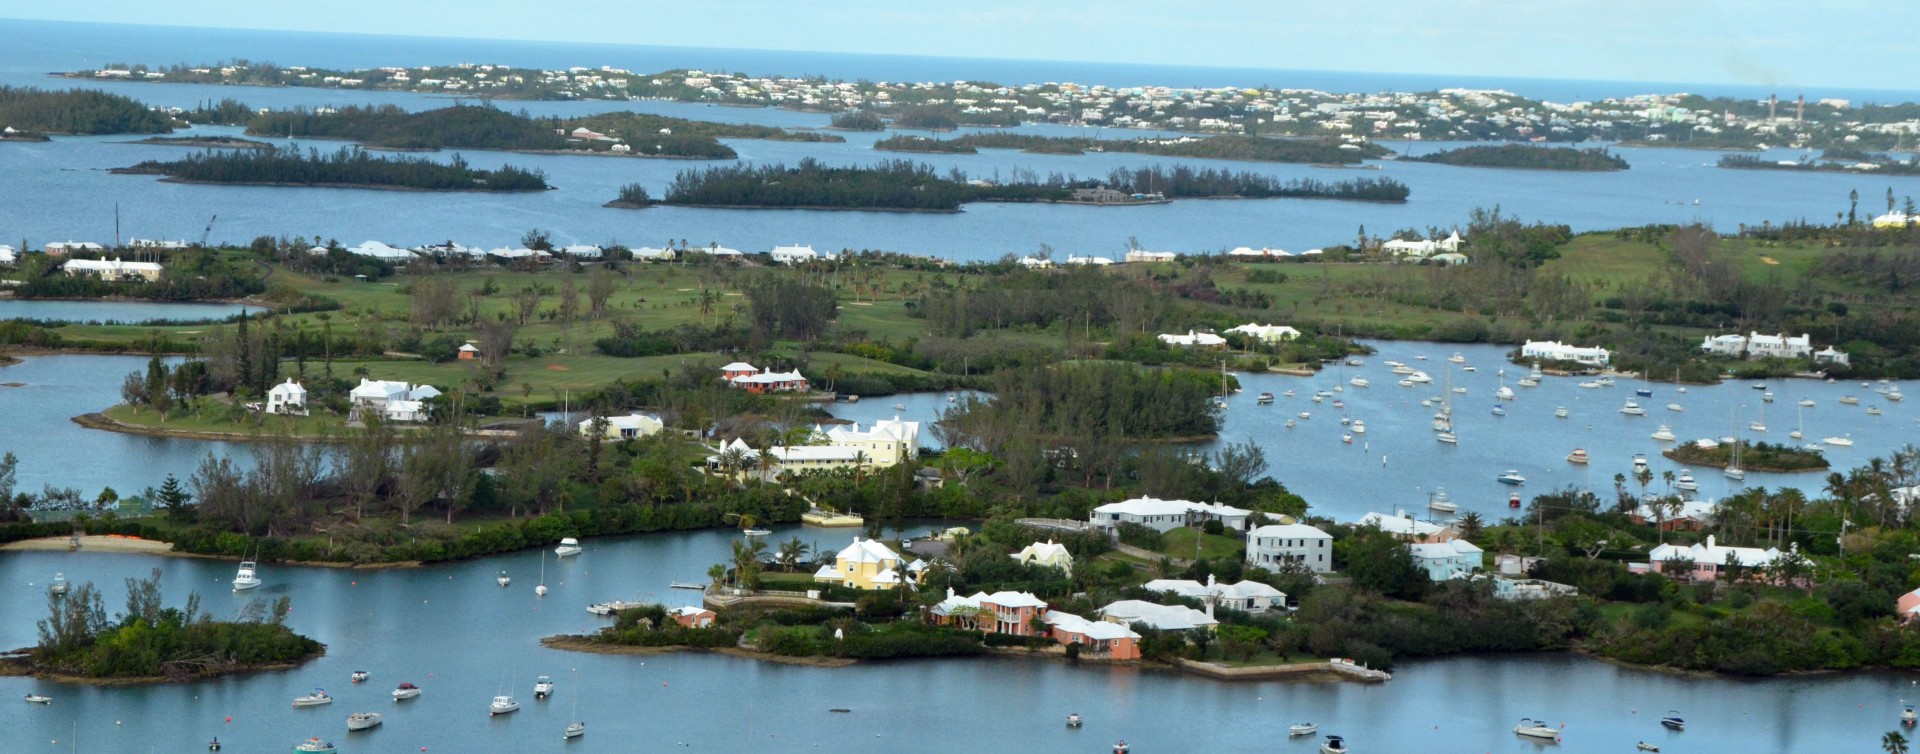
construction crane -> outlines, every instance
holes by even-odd
[[[205,249],[212,229],[217,218],[217,214],[211,217],[202,234],[199,240],[198,247]]]

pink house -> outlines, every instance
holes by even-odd
[[[771,369],[755,370],[753,366],[740,361],[722,368],[723,378],[730,386],[758,394],[778,392],[803,392],[809,390],[809,381],[797,370],[786,372],[776,372]]]
[[[744,362],[733,362],[721,368],[724,379],[730,382],[737,378],[757,374],[759,370],[751,364]]]
[[[977,593],[971,596],[958,596],[949,588],[947,598],[933,607],[931,613],[934,623],[980,630],[985,633],[998,633],[1030,637],[1048,637],[1062,645],[1078,645],[1088,651],[1101,654],[1112,660],[1135,660],[1141,657],[1137,642],[1141,637],[1126,626],[1106,621],[1090,621],[1076,615],[1048,609],[1045,602],[1028,593],[1020,592]]]
[[[1763,551],[1758,548],[1719,546],[1714,535],[1709,535],[1705,542],[1682,547],[1674,544],[1661,544],[1648,552],[1649,563],[1630,564],[1629,571],[1636,573],[1656,572],[1691,581],[1716,581],[1731,565],[1750,571],[1767,567],[1783,554],[1775,547]]]
[[[707,628],[712,626],[716,618],[716,614],[711,610],[690,606],[686,606],[669,610],[668,615],[681,626],[688,628]]]
[[[980,600],[980,606],[983,612],[991,612],[994,623],[992,632],[1024,636],[1035,636],[1041,633],[1034,628],[1035,620],[1047,611],[1047,603],[1028,593],[1003,591],[992,594]]]
[[[1903,621],[1910,621],[1920,616],[1920,588],[1900,596],[1896,602],[1896,615]]]

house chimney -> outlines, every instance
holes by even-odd
[[[950,585],[946,590],[946,595],[947,599],[953,599],[956,595],[954,590]]]
[[[1708,535],[1706,544],[1708,549],[1710,550],[1716,547],[1716,537],[1711,534]]]
[[[1211,588],[1216,585],[1216,580],[1214,574],[1210,573],[1208,575],[1207,586]]]
[[[1209,619],[1213,619],[1215,611],[1215,599],[1211,598],[1205,601],[1205,613]]]

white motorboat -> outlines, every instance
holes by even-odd
[[[1348,381],[1352,385],[1356,387],[1365,388],[1370,386],[1370,382],[1366,379],[1362,377],[1355,377]]]
[[[1679,714],[1677,710],[1669,710],[1667,714],[1660,719],[1660,724],[1667,728],[1675,730],[1683,730],[1685,726],[1685,721]]]
[[[1289,727],[1289,736],[1295,736],[1310,735],[1317,732],[1318,728],[1317,724],[1304,722],[1294,724]]]
[[[416,698],[421,694],[422,690],[421,688],[409,682],[403,682],[396,687],[392,692],[392,696],[395,701],[399,701]]]
[[[1660,746],[1644,741],[1640,741],[1636,743],[1636,747],[1638,750],[1650,752],[1660,752]]]
[[[1656,432],[1651,435],[1651,438],[1663,442],[1672,442],[1677,441],[1677,437],[1670,426],[1663,424],[1658,427]]]
[[[380,725],[383,721],[383,714],[376,712],[361,712],[351,714],[347,719],[347,726],[349,731],[355,731],[366,730]]]
[[[1756,432],[1766,432],[1768,429],[1767,425],[1759,421],[1754,421],[1749,423],[1749,430]]]
[[[315,737],[291,747],[294,754],[337,754],[337,748],[330,742]]]
[[[1423,371],[1417,371],[1407,377],[1406,381],[1416,384],[1428,384],[1432,382],[1431,377]]]
[[[49,585],[48,589],[50,594],[57,596],[66,595],[71,587],[66,580],[63,573],[57,572],[55,577]]]
[[[1363,420],[1355,419],[1352,423],[1350,429],[1355,434],[1364,434],[1366,431],[1366,426]]]
[[[1123,740],[1122,740],[1115,743],[1112,748],[1113,754],[1130,754],[1130,746]]]
[[[1817,404],[1815,401],[1809,398],[1804,398],[1797,402],[1800,407],[1813,407]]]
[[[1857,405],[1859,401],[1858,397],[1850,396],[1844,396],[1837,401],[1844,405]]]
[[[1406,366],[1403,362],[1392,360],[1386,360],[1382,364],[1394,368],[1399,368]]]
[[[1443,489],[1436,488],[1429,496],[1428,509],[1443,513],[1453,513],[1458,511],[1458,505],[1449,499]]]
[[[1310,412],[1303,411],[1298,414],[1298,418],[1304,420],[1310,419]]]
[[[1870,406],[1864,410],[1867,415],[1878,416],[1883,414],[1881,408]]]
[[[1598,377],[1594,380],[1597,384],[1603,387],[1612,387],[1615,383],[1612,377],[1603,375]]]
[[[1400,379],[1397,384],[1402,387],[1412,387],[1415,383],[1410,379]]]
[[[1584,465],[1590,463],[1590,457],[1587,451],[1582,448],[1576,448],[1567,456],[1566,460],[1571,463]]]
[[[1270,392],[1261,392],[1256,397],[1256,401],[1257,405],[1268,405],[1274,402],[1275,396]]]
[[[1517,486],[1525,484],[1526,480],[1524,476],[1514,469],[1510,469],[1498,476],[1496,479],[1499,483]]]
[[[1067,717],[1066,722],[1067,726],[1077,728],[1083,726],[1083,718],[1077,713],[1070,713]]]
[[[768,536],[773,533],[770,529],[760,528],[748,528],[742,530],[743,536],[747,538]]]
[[[492,716],[511,713],[520,709],[519,703],[510,695],[500,695],[493,698],[489,706],[489,714]]]
[[[563,740],[575,738],[584,735],[585,729],[584,722],[579,721],[575,721],[568,724],[563,732]]]
[[[1450,362],[1458,364],[1464,364],[1466,360],[1463,354],[1457,352],[1448,358]]]
[[[1683,471],[1677,478],[1673,485],[1675,489],[1690,492],[1698,490],[1699,485],[1690,472]]]
[[[534,691],[536,699],[543,699],[551,695],[554,690],[554,684],[549,676],[539,676],[536,682]]]
[[[1684,408],[1681,404],[1675,403],[1668,403],[1666,409],[1672,412],[1684,412]]]
[[[1530,718],[1523,718],[1514,729],[1514,733],[1523,736],[1535,738],[1558,740],[1560,735],[1560,730],[1549,726],[1543,722],[1534,720]]]
[[[1455,394],[1465,394],[1469,391],[1464,387],[1455,387],[1450,389],[1451,392]]]
[[[1771,403],[1775,401],[1774,395],[1771,391],[1763,392],[1762,400],[1766,403]]]
[[[259,587],[262,582],[257,573],[257,562],[250,560],[246,560],[241,562],[237,570],[236,575],[232,582],[232,590],[241,591]]]
[[[351,673],[350,680],[353,683],[362,683],[370,678],[370,674],[368,671],[360,670],[356,670]]]
[[[582,548],[576,538],[568,537],[561,539],[554,552],[557,557],[566,557],[582,553]]]
[[[1594,381],[1587,381],[1578,383],[1579,388],[1596,389],[1602,387],[1602,384]]]
[[[1403,365],[1393,367],[1391,371],[1394,374],[1403,375],[1409,375],[1413,374],[1417,371],[1412,367]]]
[[[1900,715],[1900,720],[1902,724],[1911,726],[1920,720],[1920,714],[1917,714],[1915,708],[1909,705],[1904,707]]]
[[[1569,412],[1567,408],[1563,407],[1557,407],[1554,413],[1555,418],[1569,418]]]
[[[1344,444],[1351,444],[1354,438],[1351,433],[1344,433],[1341,439]]]
[[[1357,357],[1349,357],[1345,363],[1349,366],[1359,367],[1364,365],[1364,361]]]
[[[1416,354],[1414,358],[1417,360],[1423,361],[1427,360],[1427,356],[1423,354]]]
[[[496,578],[496,583],[501,587],[505,587],[509,586],[511,582],[511,578],[507,575],[505,571],[501,571],[499,575]]]
[[[318,689],[307,695],[295,698],[292,702],[292,707],[307,707],[327,705],[335,701],[322,689]]]
[[[1293,398],[1296,395],[1294,390],[1289,389],[1282,392],[1283,397]]]
[[[1442,431],[1436,434],[1436,439],[1440,442],[1448,444],[1458,444],[1458,438],[1454,433]]]
[[[906,406],[902,403],[897,403],[892,406],[897,411],[906,411]]]
[[[1514,400],[1516,396],[1512,389],[1503,385],[1495,390],[1495,397],[1500,400]]]
[[[1628,400],[1623,407],[1619,410],[1621,414],[1632,416],[1644,416],[1647,412],[1633,400]]]
[[[1328,735],[1320,748],[1321,754],[1347,754],[1350,750],[1341,736]]]
[[[1518,386],[1531,388],[1539,386],[1539,381],[1529,377],[1524,377],[1517,381]]]
[[[1648,469],[1648,462],[1647,457],[1643,454],[1635,454],[1632,458],[1631,462],[1633,471],[1635,474]]]
[[[1477,372],[1477,367],[1470,365],[1461,367],[1464,372]]]
[[[1290,428],[1295,428],[1296,424],[1295,420],[1290,418],[1285,423],[1285,427]]]
[[[1897,390],[1893,390],[1885,394],[1885,396],[1889,401],[1898,402],[1902,401],[1904,397],[1902,393]]]
[[[1851,447],[1855,442],[1849,437],[1845,436],[1825,437],[1823,442],[1829,445],[1840,447]]]
[[[38,704],[47,705],[52,701],[51,697],[31,693],[24,696],[26,702],[32,704]]]

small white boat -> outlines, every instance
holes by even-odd
[[[1587,381],[1585,382],[1578,383],[1578,386],[1582,388],[1595,389],[1599,388],[1603,386],[1601,383],[1593,381]]]
[[[57,572],[48,589],[50,594],[57,596],[61,596],[67,594],[70,588],[69,584],[62,573]]]
[[[1668,403],[1666,409],[1672,412],[1684,412],[1684,408],[1681,404],[1675,403]]]
[[[584,735],[585,729],[584,722],[579,721],[575,721],[568,724],[563,732],[563,740],[575,738]]]
[[[1590,463],[1590,457],[1587,451],[1582,448],[1575,448],[1565,459],[1571,463],[1584,465]]]
[[[1298,414],[1298,417],[1303,420],[1310,419],[1310,412],[1303,411]]]
[[[1690,472],[1682,472],[1677,478],[1674,484],[1674,488],[1680,490],[1690,492],[1698,490],[1699,485]]]
[[[383,721],[383,714],[376,712],[361,712],[351,714],[347,719],[347,726],[349,731],[355,731],[366,730],[380,725]]]
[[[421,694],[422,690],[421,688],[409,682],[403,682],[396,687],[392,692],[392,696],[395,701],[399,701],[416,698]]]
[[[1514,400],[1516,396],[1512,389],[1503,385],[1496,389],[1495,394],[1496,399],[1503,400]]]
[[[1841,447],[1849,447],[1855,443],[1850,437],[1842,436],[1824,438],[1823,442],[1829,445]]]
[[[1902,724],[1911,726],[1915,724],[1917,720],[1920,720],[1920,714],[1917,714],[1914,706],[1905,706],[1900,714],[1900,720]]]
[[[579,554],[583,551],[577,539],[572,537],[562,538],[554,551],[555,555],[562,558]]]
[[[1275,399],[1274,395],[1270,392],[1260,392],[1256,398],[1256,403],[1259,405],[1267,405],[1273,403]]]
[[[1321,754],[1347,754],[1350,750],[1347,746],[1342,737],[1338,736],[1329,735],[1321,746],[1320,749]]]
[[[334,700],[322,689],[316,689],[315,691],[307,695],[295,698],[292,702],[293,707],[304,707],[319,706],[331,704]]]
[[[1813,407],[1817,404],[1815,401],[1809,398],[1804,398],[1797,402],[1800,407]]]
[[[1400,379],[1397,384],[1402,387],[1412,387],[1415,383],[1410,379]]]
[[[536,699],[543,699],[551,695],[554,690],[554,684],[549,676],[539,676],[536,682],[534,691]]]
[[[1524,476],[1514,469],[1510,469],[1498,476],[1496,479],[1499,483],[1517,486],[1525,484],[1526,480]]]
[[[1859,398],[1852,396],[1844,396],[1838,400],[1840,404],[1847,405],[1857,405],[1859,402]]]
[[[1458,444],[1458,437],[1452,432],[1443,431],[1436,434],[1436,439],[1440,442],[1448,444]]]
[[[1346,433],[1342,435],[1342,442],[1346,444],[1351,444],[1354,438],[1351,433]]]
[[[257,574],[257,561],[247,560],[241,562],[237,570],[236,575],[232,582],[232,590],[241,591],[259,587],[262,583]]]
[[[1466,359],[1463,354],[1457,352],[1448,358],[1451,363],[1461,364],[1465,363]]]
[[[1766,403],[1770,403],[1774,402],[1774,395],[1771,391],[1763,392],[1762,400]]]
[[[1729,466],[1722,469],[1723,476],[1736,481],[1740,481],[1745,479],[1746,473],[1744,469],[1734,466]]]
[[[902,403],[897,403],[893,405],[894,409],[898,411],[906,411],[906,406]]]
[[[1328,394],[1324,393],[1317,393],[1310,399],[1316,403],[1323,402],[1327,395]]]
[[[1288,727],[1290,736],[1310,735],[1317,732],[1318,728],[1317,724],[1304,722],[1294,724]]]
[[[511,713],[520,709],[519,703],[510,695],[501,695],[493,698],[489,706],[489,714],[492,716]]]
[[[1539,381],[1529,377],[1524,377],[1517,381],[1518,386],[1531,388],[1539,386]]]
[[[1647,412],[1633,400],[1628,400],[1623,407],[1619,410],[1621,414],[1632,416],[1644,416]]]
[[[1428,508],[1441,513],[1452,513],[1457,512],[1458,506],[1448,498],[1443,489],[1437,489],[1429,495]]]
[[[1414,358],[1417,360],[1423,361],[1427,360],[1427,356],[1423,354],[1416,354]]]
[[[1663,424],[1658,427],[1656,432],[1651,435],[1651,438],[1663,442],[1672,442],[1677,441],[1677,437],[1670,426]]]
[[[1112,748],[1113,754],[1130,754],[1130,746],[1123,740],[1122,740],[1115,743]]]
[[[1469,365],[1462,368],[1463,372],[1477,372],[1477,368],[1473,366]]]
[[[1876,416],[1882,415],[1882,410],[1877,407],[1871,406],[1865,409],[1865,414]]]
[[[503,571],[496,577],[496,583],[501,587],[505,587],[509,586],[511,582],[511,578]]]
[[[946,395],[947,402],[952,403],[957,403],[957,396],[953,394]]]
[[[38,704],[47,705],[52,701],[51,697],[31,693],[24,696],[26,702],[32,704]]]
[[[1563,407],[1557,407],[1554,413],[1555,418],[1569,418],[1569,412],[1567,408]]]
[[[292,751],[296,754],[337,754],[337,748],[331,743],[315,737],[292,747]]]
[[[1383,362],[1384,365],[1394,368],[1398,368],[1405,367],[1405,363],[1392,360],[1388,360]]]
[[[1660,724],[1667,728],[1675,730],[1683,730],[1685,726],[1685,721],[1679,714],[1677,710],[1670,710],[1667,714],[1660,719]]]
[[[1291,389],[1286,390],[1281,394],[1285,397],[1292,398],[1296,396],[1295,392]]]
[[[352,683],[362,683],[370,678],[370,674],[368,671],[360,670],[351,672],[350,679]]]
[[[1644,741],[1640,741],[1636,743],[1636,747],[1638,750],[1650,752],[1660,752],[1660,746]]]
[[[1411,375],[1417,371],[1412,367],[1403,365],[1393,367],[1392,373],[1400,375]]]
[[[1560,731],[1547,725],[1543,722],[1537,721],[1530,718],[1523,718],[1514,729],[1514,733],[1523,736],[1535,738],[1558,740]]]
[[[1896,402],[1902,401],[1904,397],[1897,389],[1884,394],[1886,398],[1891,401]]]
[[[1083,726],[1083,718],[1077,713],[1070,713],[1066,719],[1067,726],[1077,728]]]
[[[1635,454],[1632,458],[1631,462],[1633,471],[1636,473],[1648,469],[1648,462],[1647,457],[1643,454]]]
[[[1359,367],[1364,365],[1364,361],[1357,357],[1350,357],[1344,362],[1349,366]]]
[[[762,537],[772,534],[772,530],[761,528],[751,528],[742,530],[743,537]]]
[[[1295,420],[1290,418],[1285,423],[1285,427],[1290,428],[1295,428],[1296,424]]]
[[[1363,420],[1355,419],[1352,423],[1350,429],[1355,434],[1364,434],[1366,431],[1366,426]]]
[[[1348,382],[1355,387],[1365,388],[1370,386],[1370,382],[1366,379],[1362,377],[1354,377]]]
[[[1496,405],[1491,408],[1491,413],[1496,416],[1503,416],[1507,415],[1506,410],[1501,405]]]
[[[1431,377],[1424,372],[1417,371],[1406,378],[1406,381],[1416,384],[1428,384],[1432,382]]]
[[[1451,393],[1458,394],[1465,394],[1469,391],[1464,387],[1455,387],[1451,389]]]
[[[1768,429],[1767,425],[1759,421],[1754,421],[1749,423],[1749,427],[1750,431],[1759,432],[1766,432]]]

